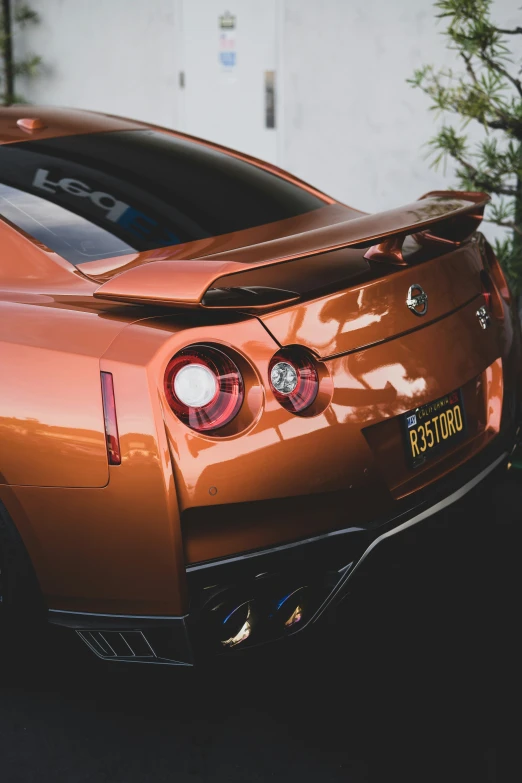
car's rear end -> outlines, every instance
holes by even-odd
[[[6,160],[7,220],[75,264],[74,274],[92,293],[75,299],[71,282],[59,306],[98,313],[88,326],[103,336],[103,350],[77,365],[100,390],[100,433],[104,431],[108,446],[94,483],[68,473],[68,486],[12,488],[22,516],[38,532],[30,552],[54,622],[75,628],[98,656],[109,659],[190,663],[203,654],[244,649],[295,633],[320,621],[327,608],[343,597],[360,564],[380,541],[456,503],[506,460],[516,440],[520,346],[518,318],[497,259],[477,230],[487,198],[474,193],[434,193],[401,209],[365,216],[266,166],[168,133],[137,129],[14,144]]]
[[[122,403],[118,393],[120,352],[130,356],[142,339],[137,330],[156,330],[154,354],[148,366],[151,395],[158,394],[158,427],[163,427],[174,479],[184,596],[183,634],[192,641],[189,656],[248,647],[293,634],[320,620],[326,609],[342,598],[360,563],[379,541],[439,512],[465,495],[506,460],[515,440],[520,345],[517,319],[501,268],[486,242],[467,221],[471,214],[478,221],[476,204],[463,197],[449,208],[463,209],[464,219],[450,215],[452,240],[435,235],[449,232],[448,216],[421,232],[415,228],[392,238],[369,246],[358,235],[350,246],[331,249],[332,236],[317,253],[309,235],[287,261],[271,263],[282,252],[278,241],[263,250],[263,259],[248,261],[257,250],[239,250],[193,262],[201,301],[187,304],[186,319],[165,315],[122,334],[104,357],[101,367],[114,375],[118,421]],[[96,297],[123,301],[169,299],[176,261],[137,267],[100,285]]]

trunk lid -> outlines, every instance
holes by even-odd
[[[278,311],[259,315],[265,326],[281,346],[304,345],[322,358],[343,354],[376,344],[424,327],[463,307],[483,292],[482,277],[483,263],[477,243],[470,243],[448,253],[417,265],[400,268],[393,273],[361,282],[356,286],[288,306]],[[423,291],[426,298],[425,308],[410,309],[407,300]]]

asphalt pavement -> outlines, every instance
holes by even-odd
[[[423,525],[378,547],[342,607],[335,626],[324,625],[319,635],[229,661],[199,671],[135,665],[117,666],[94,661],[71,632],[53,629],[20,645],[5,639],[0,660],[0,783],[150,783],[291,781],[369,783],[407,782],[424,783],[501,783],[522,780],[519,757],[520,733],[520,601],[522,594],[522,471],[513,478],[500,479],[485,503],[483,498],[441,523]]]

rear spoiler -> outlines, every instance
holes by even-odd
[[[320,257],[312,262],[310,257],[345,248],[369,248],[363,257],[373,262],[381,262],[402,266],[408,263],[401,253],[405,237],[411,235],[421,244],[437,242],[456,247],[471,236],[480,224],[489,196],[483,193],[451,191],[431,191],[419,200],[396,209],[355,218],[298,234],[194,259],[167,259],[135,266],[103,283],[94,293],[96,297],[130,303],[162,305],[170,307],[259,309],[292,302],[301,298],[299,293],[269,284],[274,280],[274,267],[299,259],[310,259],[306,267],[315,266],[316,277],[322,263]],[[300,274],[296,265],[294,280]]]

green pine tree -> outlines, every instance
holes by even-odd
[[[504,29],[494,24],[491,18],[493,0],[437,0],[438,18],[446,20],[445,34],[449,48],[455,51],[462,63],[462,69],[439,69],[426,65],[416,70],[410,83],[427,94],[432,102],[431,109],[442,113],[444,123],[440,130],[428,143],[435,167],[451,159],[455,162],[458,189],[486,191],[494,197],[487,211],[487,220],[510,230],[505,240],[495,242],[495,249],[516,293],[522,293],[522,87],[520,62],[516,62],[512,48],[517,36],[522,35],[522,27]],[[472,121],[480,124],[484,132],[483,140],[473,145],[467,138],[466,127]],[[453,125],[447,118],[456,114],[460,119]]]

